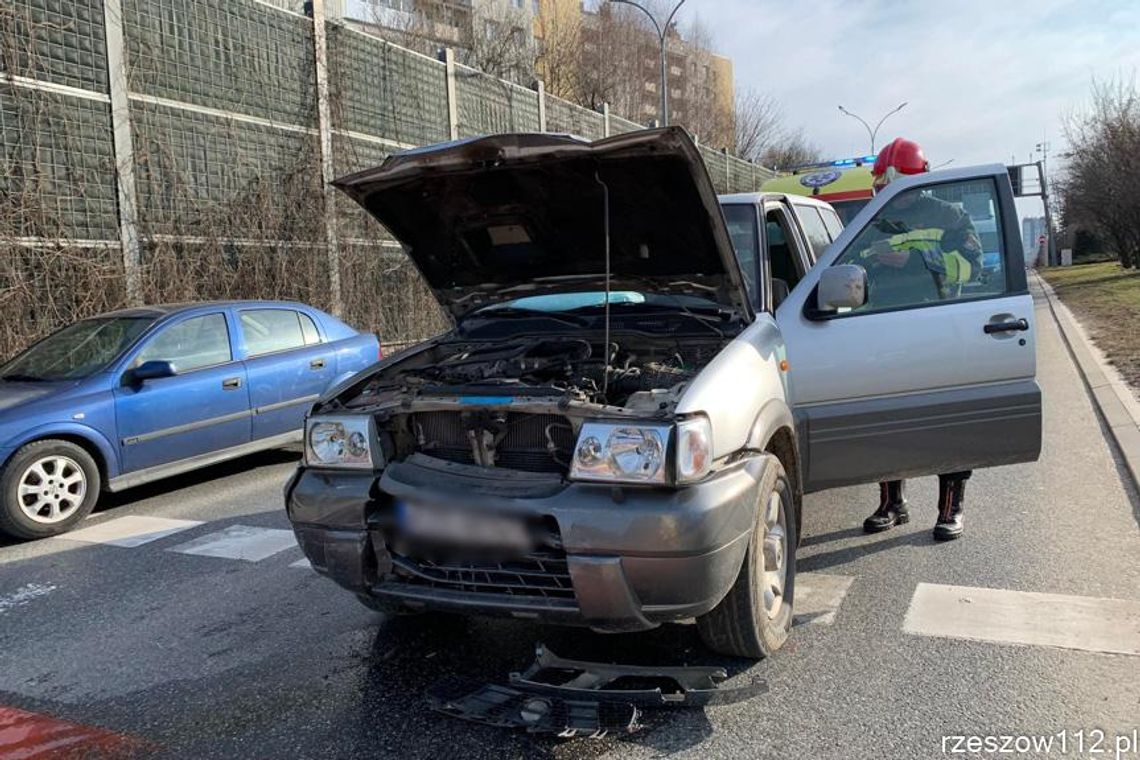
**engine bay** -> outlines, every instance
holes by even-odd
[[[636,419],[668,419],[691,381],[730,339],[718,336],[693,338],[614,332],[609,343],[592,334],[516,337],[506,340],[479,342],[445,339],[396,361],[342,396],[339,402],[348,408],[373,411],[380,446],[386,461],[401,461],[414,453],[457,463],[539,473],[567,473],[577,435],[583,423],[600,415],[625,416]]]
[[[426,356],[421,355],[377,377],[364,388],[354,406],[396,391],[449,394],[459,390],[482,389],[511,390],[523,395],[560,396],[591,404],[622,407],[650,402],[643,395],[679,397],[680,391],[721,348],[726,341],[713,338],[681,342],[670,339],[640,337],[631,340],[617,334],[606,349],[603,342],[568,336],[515,339],[507,342],[440,344]]]

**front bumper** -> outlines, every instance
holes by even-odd
[[[501,615],[613,631],[645,630],[667,621],[693,617],[707,612],[725,596],[739,572],[751,533],[763,475],[772,460],[765,454],[743,459],[705,482],[678,489],[651,489],[565,482],[556,476],[489,470],[419,456],[389,466],[382,475],[299,468],[286,488],[287,509],[300,545],[315,569],[350,590],[392,608],[449,610],[473,614]],[[561,596],[498,593],[441,585],[417,585],[405,582],[395,572],[379,515],[397,499],[463,505],[466,509],[505,512],[555,521],[574,593]]]

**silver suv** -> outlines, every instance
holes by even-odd
[[[736,197],[721,207],[693,142],[676,128],[590,141],[540,134],[491,136],[413,150],[335,183],[396,235],[456,325],[449,332],[373,366],[324,396],[306,420],[304,461],[286,488],[287,509],[298,540],[314,567],[377,609],[392,612],[448,610],[628,631],[695,617],[705,643],[721,652],[758,659],[781,647],[791,627],[802,495],[817,489],[1035,460],[1040,449],[1041,399],[1035,376],[1033,319],[1007,172],[1000,166],[946,171],[898,181],[876,199],[792,283],[772,255],[778,248],[761,198]],[[1000,225],[1001,273],[949,283],[924,245],[905,267],[883,266],[875,252],[905,232],[894,217],[919,195],[988,205]],[[788,285],[775,305],[773,279]]]

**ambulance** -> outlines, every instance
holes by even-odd
[[[764,183],[761,188],[761,192],[773,192],[807,196],[829,203],[839,214],[846,226],[873,196],[871,171],[877,156],[869,155],[801,166]]]

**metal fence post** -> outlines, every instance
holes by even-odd
[[[327,37],[325,23],[325,0],[312,0],[313,38],[317,95],[317,110],[325,231],[329,271],[330,307],[334,315],[341,316],[343,312],[343,302],[341,286],[339,249],[336,228],[335,201],[331,183],[335,177],[332,150],[332,129],[329,102],[327,59]]]
[[[128,91],[121,0],[106,0],[103,4],[106,53],[108,73],[111,121],[116,171],[116,187],[118,206],[118,217],[124,269],[127,301],[132,305],[141,305],[143,301],[141,269],[141,255],[138,228],[138,201],[134,172],[135,168]]]
[[[604,136],[608,138],[611,134],[611,126],[610,107],[608,102],[603,102],[602,107],[604,130]]]
[[[454,50],[446,47],[445,52],[446,76],[446,92],[448,108],[449,132],[451,140],[457,140],[459,136],[458,102],[456,81],[455,58]]]
[[[547,132],[546,98],[545,95],[545,86],[543,80],[539,79],[537,82],[537,98],[538,110],[539,132]]]

